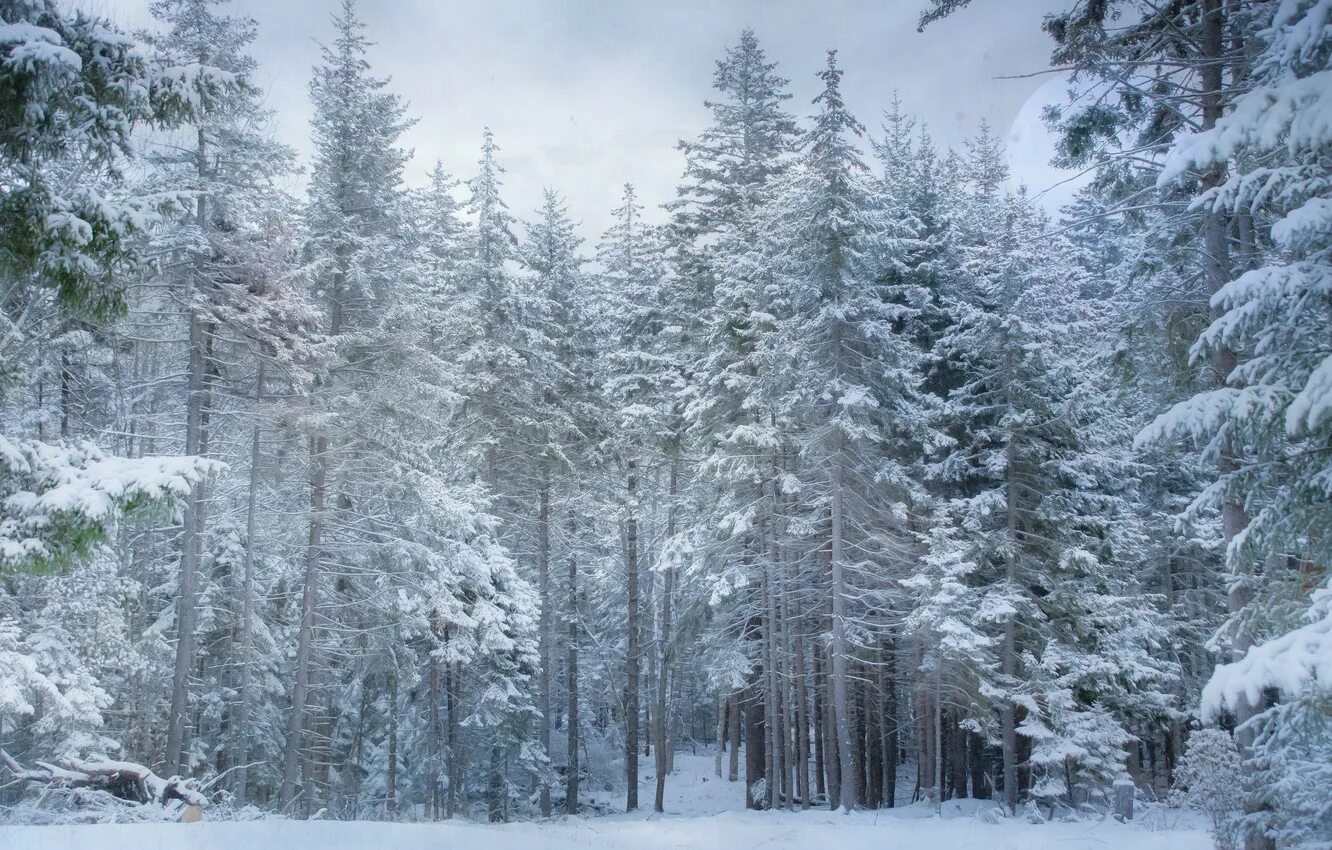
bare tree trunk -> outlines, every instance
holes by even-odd
[[[1005,560],[1005,578],[1014,593],[1018,584],[1020,543],[1018,536],[1018,512],[1020,507],[1015,477],[1019,474],[1020,462],[1016,436],[1011,436],[1006,447],[1006,477],[1007,543],[1010,551]],[[1016,811],[1019,788],[1017,725],[1017,707],[1010,697],[1001,702],[1000,714],[1004,786],[1004,802],[1011,814]],[[1004,622],[1001,669],[1004,680],[1011,686],[1018,674],[1018,653],[1016,637],[1017,619],[1016,612],[1010,612]],[[1013,358],[1010,344],[1006,350],[1005,369],[1010,376],[1014,371]],[[1010,408],[1014,406],[1010,381],[1007,402]]]
[[[967,796],[967,784],[968,778],[966,760],[966,735],[959,722],[959,715],[955,710],[949,710],[949,725],[948,729],[950,745],[949,749],[952,775],[953,796],[961,798]]]
[[[723,755],[726,750],[727,740],[726,734],[727,726],[727,706],[725,696],[719,690],[717,694],[716,739],[716,751],[714,761],[714,773],[718,779],[723,778]]]
[[[772,560],[768,559],[764,566],[762,585],[765,611],[763,619],[764,697],[764,714],[766,722],[765,761],[765,805],[770,809],[780,805],[781,743],[781,719],[778,704],[778,680],[775,645],[776,613],[774,598]]]
[[[579,779],[579,654],[579,629],[578,624],[579,614],[577,582],[578,572],[576,556],[570,552],[568,568],[568,637],[567,658],[568,674],[567,738],[566,813],[573,815],[578,813]],[[575,530],[574,522],[570,522],[571,539]]]
[[[237,749],[235,758],[238,765],[232,791],[241,802],[246,802],[251,728],[253,665],[255,661],[253,622],[254,616],[254,593],[259,465],[262,437],[259,408],[263,401],[264,387],[264,362],[260,359],[257,370],[254,419],[252,424],[249,478],[247,494],[246,535],[243,569],[240,642],[241,646],[240,699],[237,716]]]
[[[922,662],[923,650],[917,645],[915,649],[916,667],[913,707],[917,746],[917,791],[930,794],[936,783],[937,759],[932,723],[932,710],[933,696],[927,682]]]
[[[626,811],[635,811],[638,807],[638,762],[640,663],[640,618],[637,507],[637,475],[635,462],[631,460],[628,464],[628,509],[625,539],[625,565],[627,576],[627,625],[625,722],[626,726],[625,748],[626,762]]]
[[[398,708],[399,686],[397,673],[394,671],[389,673],[389,700],[387,721],[388,726],[386,795],[386,812],[389,819],[395,819],[397,812],[398,757]]]
[[[655,595],[656,575],[649,561],[640,579],[640,621],[642,628],[640,639],[640,652],[647,660],[646,676],[640,679],[640,704],[642,708],[640,727],[642,738],[642,756],[649,759],[652,755],[653,739],[653,698],[643,699],[642,694],[655,695],[658,667],[658,656],[656,646],[656,611],[654,599]]]
[[[445,679],[444,686],[447,718],[446,737],[448,772],[448,787],[446,793],[446,818],[452,819],[457,812],[458,793],[462,779],[462,761],[459,749],[459,731],[457,690],[459,686],[457,662],[446,662],[444,670]]]
[[[809,768],[809,732],[810,728],[807,685],[805,663],[805,651],[803,633],[803,620],[797,610],[791,619],[794,647],[793,654],[795,670],[795,757],[797,793],[800,797],[802,810],[810,808],[811,804]]]
[[[440,727],[439,704],[440,674],[437,653],[432,650],[428,655],[428,686],[427,771],[427,789],[426,812],[427,819],[434,820],[438,819],[441,811],[440,798]]]
[[[863,807],[867,805],[867,783],[865,751],[866,729],[866,718],[861,706],[862,702],[861,695],[862,689],[858,673],[853,683],[850,683],[848,703],[852,714],[848,721],[852,731],[851,747],[853,776],[855,781],[853,798],[857,806]]]
[[[741,746],[741,716],[739,692],[733,691],[728,698],[727,716],[728,714],[728,767],[727,778],[731,783],[739,780],[739,757]]]
[[[539,684],[539,738],[543,753],[549,762],[551,755],[551,679],[552,675],[551,640],[552,617],[550,585],[550,536],[549,532],[550,482],[549,464],[543,459],[538,494],[537,538],[538,560],[538,587],[540,599],[539,628],[540,679]],[[540,810],[543,817],[549,817],[551,813],[551,792],[547,766],[542,770],[540,784]]]
[[[844,575],[844,437],[839,430],[835,438],[835,458],[833,464],[831,519],[831,570],[832,642],[831,650],[834,724],[839,762],[840,807],[848,813],[855,807],[855,784],[851,745],[851,731],[849,722],[848,669],[848,651],[846,629],[846,583]]]
[[[977,732],[968,733],[972,796],[978,799],[989,799],[991,795],[991,790],[989,786],[989,771],[985,763],[986,759],[986,749],[984,740]]]
[[[824,730],[825,723],[824,696],[824,677],[821,671],[821,655],[816,641],[811,655],[813,664],[812,711],[812,723],[814,734],[814,763],[813,767],[815,787],[813,792],[820,797],[827,793]]]
[[[325,509],[329,440],[327,436],[321,435],[315,439],[312,454],[313,473],[312,478],[310,519],[300,623],[298,632],[294,682],[284,758],[283,780],[279,797],[279,807],[284,810],[288,808],[295,797],[301,771],[301,755],[313,640],[315,612],[318,604],[318,586],[321,570],[323,525],[325,517]]]
[[[189,490],[184,501],[182,537],[180,547],[180,574],[176,613],[176,647],[164,764],[166,774],[184,773],[183,754],[191,676],[195,658],[194,637],[197,621],[199,569],[202,551],[201,485]],[[204,324],[194,308],[190,305],[185,454],[192,456],[200,455],[203,423],[205,354]],[[200,197],[201,210],[204,202]]]
[[[897,674],[896,670],[897,650],[896,640],[892,639],[885,644],[884,699],[884,723],[885,727],[884,744],[884,797],[887,808],[895,807],[895,798],[898,775],[897,771],[899,752],[899,709],[897,691]]]
[[[672,618],[672,599],[674,592],[675,564],[668,564],[661,574],[663,578],[660,602],[660,632],[659,636],[660,662],[658,668],[655,727],[656,765],[656,782],[654,810],[659,813],[664,811],[664,797],[666,776],[669,771],[669,745],[667,740],[668,718],[668,686],[671,675],[673,655]],[[666,535],[669,542],[676,533],[676,503],[678,480],[678,463],[673,459],[670,467],[668,486],[668,513]]]
[[[506,793],[503,767],[504,759],[500,744],[497,740],[491,742],[489,746],[489,763],[487,771],[487,817],[489,822],[494,823],[504,822],[506,818]]]
[[[755,785],[764,777],[764,743],[765,733],[762,701],[757,694],[759,679],[755,672],[745,690],[744,699],[745,751],[746,771],[746,794],[747,808],[756,809],[761,808],[761,801],[754,796]]]
[[[770,790],[770,806],[779,807],[784,805],[784,794],[790,789],[787,781],[786,754],[788,731],[785,716],[781,642],[782,617],[779,602],[781,591],[781,552],[780,537],[782,533],[777,485],[777,466],[774,460],[772,479],[770,483],[773,514],[770,530],[769,559],[765,572],[768,598],[768,626],[767,635],[769,662],[768,688],[770,693],[769,706],[769,744],[771,755],[771,770],[768,783]]]
[[[863,678],[861,708],[865,721],[865,729],[864,746],[866,754],[866,803],[868,807],[876,809],[882,805],[883,789],[881,711],[881,703],[878,674],[871,676],[870,671],[862,669]]]
[[[168,724],[165,763],[167,773],[183,773],[187,769],[183,762],[186,720],[189,698],[189,678],[194,666],[194,633],[197,623],[198,591],[198,573],[202,555],[202,488],[200,484],[187,493],[182,514],[181,567],[176,622],[177,643]],[[186,308],[189,315],[185,455],[196,456],[202,453],[205,440],[207,393],[205,372],[207,367],[205,325],[193,302],[195,294],[191,285],[185,292]],[[201,179],[207,175],[208,151],[204,130],[199,128],[194,156],[196,175]],[[201,192],[197,198],[195,213],[196,227],[207,232],[208,195]],[[68,368],[62,368],[62,435],[68,432]]]
[[[823,725],[824,735],[824,773],[830,809],[835,810],[842,805],[841,800],[843,792],[841,768],[842,762],[841,747],[836,726],[835,711],[832,701],[832,680],[829,671],[831,667],[831,652],[824,662],[823,711],[824,721]]]

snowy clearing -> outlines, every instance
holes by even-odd
[[[1212,844],[1204,829],[1184,827],[1195,823],[1190,814],[1171,810],[1165,819],[1148,818],[1128,825],[1111,820],[1031,824],[1016,818],[989,823],[974,816],[978,806],[992,805],[978,800],[947,801],[941,818],[922,805],[844,815],[823,810],[804,812],[757,812],[737,810],[743,803],[741,783],[724,782],[712,775],[712,755],[680,756],[667,784],[666,815],[641,813],[493,825],[468,822],[407,824],[361,821],[300,821],[276,820],[190,824],[129,824],[31,827],[0,826],[0,847],[27,850],[102,850],[107,847],[152,850],[412,850],[441,847],[450,850],[612,850],[620,847],[635,850],[733,850],[834,847],[840,850],[891,848],[938,850],[1073,850],[1129,847],[1133,850],[1211,850]],[[646,776],[639,793],[650,809],[655,779]],[[1159,829],[1147,823],[1161,824],[1181,828]]]
[[[1079,850],[1083,848],[1130,848],[1141,850],[1210,850],[1212,843],[1203,831],[1149,831],[1115,822],[1032,825],[1017,821],[989,825],[975,819],[907,819],[869,812],[841,816],[830,813],[729,813],[711,817],[623,818],[493,826],[474,824],[395,824],[371,822],[267,821],[240,823],[106,825],[50,827],[0,827],[0,845],[27,850],[97,850],[114,847],[132,847],[138,850],[236,850],[269,850],[417,850],[421,848],[449,848],[453,850],[494,850],[497,846],[530,850],[586,850],[682,848],[738,850],[837,846],[841,850],[900,848],[1015,850]]]

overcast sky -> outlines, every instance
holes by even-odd
[[[769,57],[791,81],[791,111],[808,117],[827,48],[838,48],[848,105],[872,131],[896,89],[907,109],[924,120],[940,143],[956,147],[984,119],[1011,139],[1016,172],[1039,191],[1056,181],[1039,120],[1039,100],[1059,96],[1057,80],[1038,90],[1049,78],[999,79],[1045,69],[1051,45],[1039,27],[1043,14],[1062,5],[1061,0],[1006,0],[980,3],[918,34],[914,23],[925,0],[601,0],[360,0],[360,13],[368,21],[374,71],[392,77],[391,88],[407,99],[418,122],[405,139],[415,153],[407,181],[418,185],[437,158],[462,179],[473,173],[483,125],[493,128],[507,174],[506,199],[517,217],[530,217],[546,184],[562,191],[590,238],[605,226],[624,181],[632,181],[649,207],[673,198],[683,161],[673,145],[706,127],[714,63],[746,26],[754,28]],[[232,0],[233,13],[253,16],[259,23],[257,80],[277,114],[279,137],[308,156],[308,81],[322,41],[331,41],[331,15],[338,0]],[[129,28],[148,24],[148,0],[92,0],[92,4]]]

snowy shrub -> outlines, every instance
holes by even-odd
[[[1175,775],[1176,788],[1172,796],[1180,805],[1203,812],[1210,820],[1214,837],[1220,850],[1229,850],[1236,842],[1237,817],[1243,807],[1243,791],[1241,781],[1241,757],[1233,737],[1225,730],[1210,728],[1196,731],[1189,738],[1187,748]]]
[[[1332,846],[1332,690],[1312,682],[1297,698],[1278,705],[1249,722],[1258,729],[1250,764],[1253,770],[1249,783],[1259,804],[1258,811],[1244,817],[1244,828],[1264,831],[1276,838],[1278,847],[1306,850],[1330,850]]]

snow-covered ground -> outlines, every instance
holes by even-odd
[[[745,812],[740,784],[716,780],[710,756],[681,756],[667,786],[666,815],[639,812],[596,818],[560,818],[550,822],[497,825],[462,823],[409,824],[325,821],[268,821],[54,827],[0,827],[0,848],[20,850],[101,850],[118,847],[139,850],[476,850],[774,850],[830,847],[839,850],[1064,850],[1210,850],[1212,842],[1201,828],[1162,828],[1160,819],[1126,825],[1111,820],[1032,824],[1016,818],[989,823],[975,816],[974,804],[946,809],[942,817],[921,806],[841,815],[824,810],[804,812]],[[654,783],[645,778],[640,797],[650,810]]]

